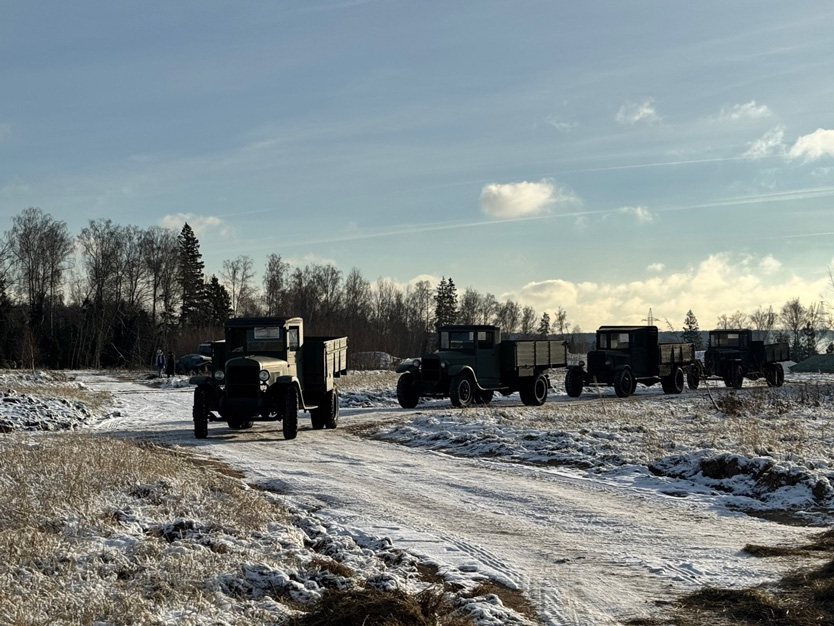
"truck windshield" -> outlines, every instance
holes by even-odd
[[[471,331],[445,331],[441,332],[440,343],[441,350],[470,350],[474,349],[474,333]]]
[[[739,333],[714,333],[710,335],[710,345],[716,347],[739,347]]]
[[[233,328],[228,330],[227,335],[227,350],[230,352],[246,352],[283,351],[285,344],[284,337],[282,331],[283,327],[257,327],[253,328]]]
[[[617,333],[599,333],[598,340],[598,349],[629,349],[629,333]]]

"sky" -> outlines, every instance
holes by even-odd
[[[24,209],[36,205],[78,234],[90,220],[110,219],[119,225],[193,227],[209,274],[220,274],[224,261],[249,256],[260,279],[268,254],[278,254],[295,266],[330,262],[345,274],[357,267],[367,280],[390,279],[401,285],[451,276],[460,293],[469,288],[534,307],[538,315],[564,308],[570,322],[589,332],[602,324],[643,323],[651,312],[660,325],[680,328],[690,308],[704,329],[715,326],[719,315],[782,304],[796,296],[805,304],[834,300],[829,272],[834,260],[834,4],[817,1],[790,4],[768,0],[726,2],[642,1],[629,2],[324,0],[259,2],[3,2],[0,30],[0,232]]]

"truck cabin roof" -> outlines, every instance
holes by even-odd
[[[438,332],[451,331],[449,332],[468,331],[499,331],[500,327],[492,325],[446,325],[438,328]]]
[[[600,326],[597,332],[630,332],[640,330],[654,329],[656,332],[658,327],[654,326],[630,326],[608,325],[608,326]]]
[[[299,317],[239,317],[227,319],[224,325],[228,328],[246,328],[260,326],[284,326],[292,324],[300,324],[303,320]]]

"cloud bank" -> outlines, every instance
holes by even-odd
[[[633,125],[640,122],[647,123],[652,123],[660,121],[660,117],[655,108],[653,98],[645,98],[641,103],[625,102],[620,108],[615,118],[618,123],[625,125]]]
[[[159,225],[168,228],[178,231],[181,231],[185,223],[188,223],[197,237],[204,236],[210,233],[225,236],[230,234],[230,228],[222,219],[212,216],[202,216],[192,213],[179,213],[167,215],[160,219]]]
[[[799,296],[802,303],[808,305],[831,293],[831,285],[823,267],[819,277],[810,279],[783,272],[781,263],[772,256],[758,257],[722,253],[708,256],[696,266],[683,271],[662,273],[662,264],[651,264],[648,270],[658,275],[625,283],[574,282],[558,279],[529,283],[516,292],[501,296],[535,308],[539,315],[547,311],[553,312],[560,306],[567,311],[571,324],[579,324],[583,331],[592,332],[602,324],[644,324],[649,310],[665,329],[665,319],[676,329],[680,328],[688,310],[693,310],[703,331],[713,328],[721,314],[731,314],[738,310],[750,314],[758,308],[772,306],[777,311],[788,300]]]

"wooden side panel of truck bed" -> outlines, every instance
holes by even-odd
[[[695,351],[694,344],[690,343],[660,343],[658,347],[659,365],[687,365],[694,362],[695,358]]]
[[[544,368],[565,367],[567,363],[567,346],[565,342],[552,340],[521,340],[517,341],[503,341],[504,363],[504,370],[531,370],[535,368]]]
[[[302,346],[304,363],[303,370],[305,392],[321,393],[333,389],[333,377],[337,378],[347,373],[347,337],[306,337]]]

